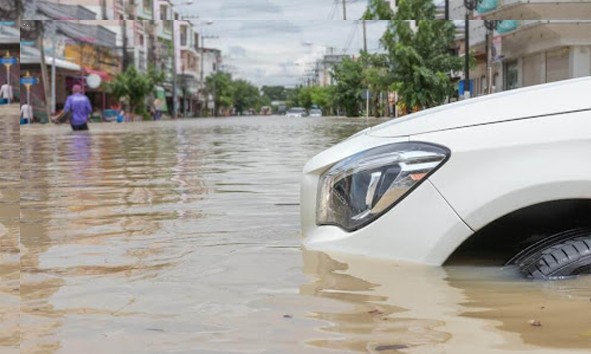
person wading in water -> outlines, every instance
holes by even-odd
[[[82,92],[82,87],[79,85],[74,85],[72,89],[72,94],[67,98],[63,112],[53,121],[59,121],[66,113],[71,112],[71,116],[70,123],[73,131],[88,130],[87,120],[92,111],[92,106],[89,99]]]

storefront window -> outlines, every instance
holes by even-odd
[[[507,62],[505,65],[505,89],[507,90],[514,89],[519,87],[519,82],[518,80],[519,78],[518,63],[515,59],[514,61]]]

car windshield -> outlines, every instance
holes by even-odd
[[[313,114],[317,113],[321,113],[323,112],[319,109],[313,109],[309,112]]]

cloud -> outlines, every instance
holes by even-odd
[[[240,46],[232,46],[228,48],[228,54],[233,57],[244,57],[247,55],[247,51],[244,47]]]
[[[282,8],[272,3],[268,0],[225,0],[220,8],[221,12],[227,15],[231,15],[236,14],[244,16],[249,13],[262,14],[274,14],[283,13]]]
[[[311,69],[315,61],[327,52],[329,47],[333,47],[333,53],[340,54],[346,49],[348,54],[357,53],[362,46],[362,34],[361,27],[358,22],[338,20],[340,12],[335,10],[335,0],[198,0],[192,7],[190,12],[199,14],[199,18],[215,21],[211,26],[198,26],[198,30],[205,35],[219,36],[217,39],[209,39],[206,45],[221,49],[224,55],[224,62],[235,77],[246,79],[258,85],[285,85],[292,86],[301,82],[307,69]],[[368,48],[377,48],[379,39],[386,25],[373,22],[368,25]],[[362,15],[368,0],[360,0],[355,2],[348,2],[347,13],[349,18],[357,19]]]
[[[301,26],[295,24],[289,21],[247,21],[249,20],[243,22],[241,29],[243,33],[252,34],[260,34],[264,36],[276,35],[278,33],[300,33],[302,30]]]

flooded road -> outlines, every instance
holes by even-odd
[[[17,120],[3,116],[0,131],[2,139],[0,308],[0,353],[325,353],[364,352],[387,353],[587,353],[591,345],[591,277],[562,282],[534,283],[515,279],[509,271],[493,268],[433,268],[300,250],[299,177],[304,162],[318,152],[377,121],[360,119],[259,117],[152,122],[137,124],[92,124],[90,133],[73,133],[65,126],[29,126],[19,129]],[[529,320],[541,321],[541,327],[530,326]]]

